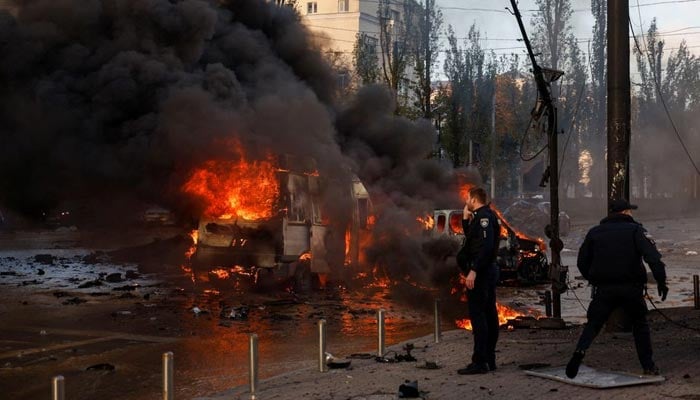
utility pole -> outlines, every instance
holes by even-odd
[[[545,229],[545,234],[550,238],[551,262],[549,276],[552,282],[553,306],[553,317],[561,320],[561,295],[566,289],[566,267],[561,266],[561,251],[563,247],[563,243],[560,238],[559,219],[559,184],[558,180],[559,172],[557,125],[557,110],[553,102],[551,94],[551,84],[563,75],[562,71],[545,68],[538,65],[523,23],[522,18],[517,6],[516,0],[510,0],[513,11],[517,21],[532,64],[532,69],[541,101],[535,107],[532,114],[535,120],[546,114],[547,119],[548,155],[548,165],[542,179],[542,185],[549,180],[550,194],[550,223]]]
[[[622,198],[630,200],[629,169],[629,156],[631,129],[629,46],[629,0],[608,0],[607,37],[607,192],[608,201],[606,209],[608,209],[611,201]],[[631,322],[619,308],[614,311],[609,319],[606,327],[606,331],[631,331]]]
[[[608,206],[612,200],[623,198],[629,200],[630,189],[629,180],[629,155],[631,130],[630,126],[631,116],[630,102],[629,31],[628,23],[629,17],[629,0],[608,0],[607,39],[608,56],[607,71],[607,92],[608,96],[607,109],[607,182]]]
[[[424,98],[425,106],[425,113],[424,117],[429,121],[432,119],[431,100],[431,65],[432,59],[430,38],[431,28],[431,22],[430,18],[431,8],[431,0],[426,0],[425,9],[425,32],[424,36],[425,52],[425,75],[424,90],[425,100]]]

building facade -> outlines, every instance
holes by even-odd
[[[382,25],[379,16],[380,0],[273,0],[278,6],[293,6],[301,17],[302,24],[306,25],[318,41],[323,51],[331,53],[351,70],[354,64],[353,53],[359,34],[364,34],[363,37],[369,47],[375,49],[380,67],[381,65],[380,32]],[[390,27],[401,20],[405,0],[389,0],[389,11],[385,18]]]

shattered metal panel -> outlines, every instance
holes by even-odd
[[[568,378],[565,373],[565,366],[553,367],[526,371],[526,374],[580,386],[602,389],[647,384],[661,382],[666,379],[662,376],[652,376],[638,375],[621,372],[607,371],[599,370],[582,365],[576,378],[572,379]]]

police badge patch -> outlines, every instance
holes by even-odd
[[[482,228],[484,228],[488,227],[489,223],[489,222],[488,218],[483,218],[481,219],[480,220],[480,224]]]

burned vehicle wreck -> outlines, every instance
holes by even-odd
[[[540,239],[534,238],[516,230],[508,223],[500,212],[491,206],[497,216],[500,230],[500,243],[497,255],[497,263],[500,269],[500,284],[535,284],[548,281],[549,265],[544,242]],[[462,226],[463,210],[453,209],[434,210],[432,224],[429,225],[431,237],[446,237],[459,244],[454,248],[459,249],[464,241],[464,234]],[[456,252],[449,257],[456,256]]]
[[[323,286],[328,276],[343,270],[341,266],[357,262],[357,243],[366,233],[371,205],[368,192],[357,178],[343,189],[352,208],[349,222],[341,227],[331,224],[330,217],[323,211],[322,196],[324,188],[331,184],[337,184],[319,176],[310,160],[304,162],[289,156],[284,156],[274,160],[274,173],[269,173],[266,180],[260,173],[253,173],[257,184],[245,191],[245,196],[250,197],[250,191],[267,192],[264,201],[256,200],[255,212],[242,212],[212,216],[206,214],[199,218],[196,249],[191,259],[192,268],[202,269],[224,267],[248,271],[258,285],[291,280],[297,287]],[[235,185],[242,184],[238,178]]]

